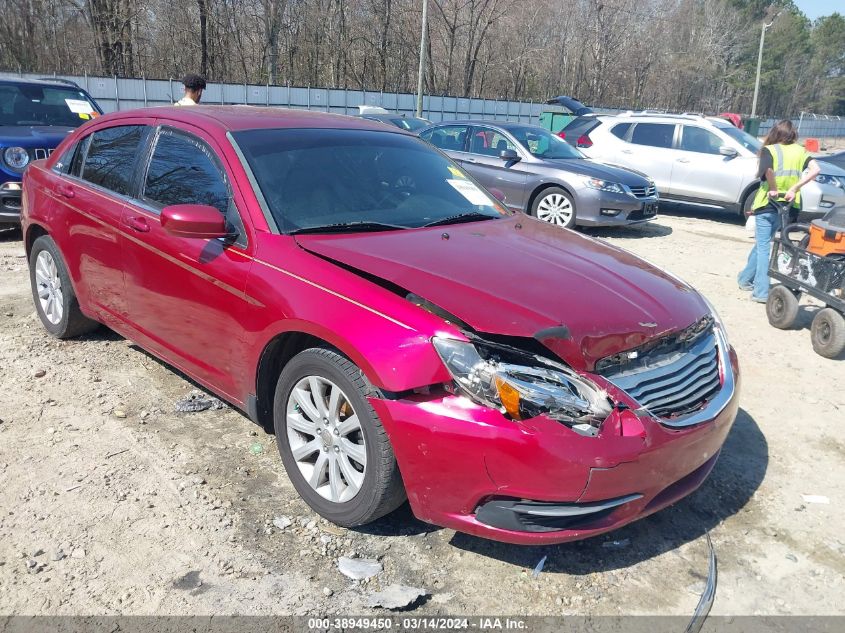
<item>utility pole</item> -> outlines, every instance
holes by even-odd
[[[428,0],[422,0],[422,20],[418,78],[416,114],[417,117],[422,117],[423,105],[423,90],[425,66],[426,41],[427,35],[427,10]]]
[[[757,65],[755,85],[751,113],[751,117],[755,117],[758,99],[762,61],[763,55],[764,43],[766,30],[771,27],[776,19],[783,11],[779,11],[768,24],[764,24],[762,28],[758,54],[758,60]]]

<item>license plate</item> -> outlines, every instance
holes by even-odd
[[[657,211],[657,205],[658,204],[654,203],[649,204],[645,205],[643,213],[644,217],[648,217],[656,215]]]

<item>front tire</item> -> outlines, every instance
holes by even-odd
[[[766,305],[766,311],[768,320],[771,325],[779,329],[789,329],[793,327],[797,319],[799,308],[799,300],[789,289],[782,285],[777,285],[770,291]]]
[[[279,377],[274,398],[274,422],[277,445],[288,476],[299,494],[312,509],[337,525],[351,527],[371,522],[394,510],[405,501],[405,493],[392,447],[380,420],[366,398],[381,395],[354,363],[334,350],[312,347],[300,353],[287,364]]]
[[[811,325],[811,339],[814,350],[821,356],[832,359],[837,358],[845,349],[845,318],[838,312],[831,308],[824,308],[815,315]]]
[[[29,263],[31,287],[34,301],[39,318],[47,331],[56,338],[63,339],[72,338],[94,330],[100,325],[96,322],[88,318],[82,313],[65,264],[56,244],[50,236],[42,235],[34,241],[30,254]]]
[[[569,193],[559,187],[550,187],[540,193],[533,202],[531,212],[533,216],[541,220],[560,227],[572,229],[576,224],[576,210],[574,201]]]

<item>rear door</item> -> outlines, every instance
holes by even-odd
[[[244,313],[249,307],[244,291],[252,259],[252,242],[239,210],[245,208],[215,141],[200,130],[180,124],[179,128],[163,125],[156,130],[146,152],[149,159],[141,173],[140,197],[127,205],[124,256],[129,296],[129,319],[147,347],[240,405],[239,375],[246,371],[242,350]],[[204,204],[216,207],[226,218],[237,238],[224,240],[176,237],[164,231],[159,220],[162,208],[176,204]]]
[[[140,150],[149,132],[152,119],[126,119],[118,125],[98,129],[81,140],[71,158],[67,173],[58,181],[56,203],[65,207],[59,211],[69,218],[57,231],[67,231],[59,240],[78,292],[84,293],[85,303],[93,309],[100,320],[119,328],[127,313],[127,305],[120,237],[124,208],[133,191]]]
[[[733,203],[738,200],[743,184],[749,181],[747,168],[756,169],[756,160],[747,161],[741,156],[728,157],[720,154],[719,149],[722,145],[735,146],[707,128],[691,124],[680,125],[681,130],[677,153],[671,177],[670,194],[696,201],[720,203]]]
[[[484,186],[489,189],[495,188],[501,190],[505,195],[505,204],[515,210],[524,210],[527,175],[522,161],[504,161],[499,156],[500,152],[507,149],[516,151],[518,155],[524,155],[523,151],[510,139],[501,132],[492,128],[477,126],[473,126],[470,131],[468,151],[463,160],[463,167]]]
[[[677,126],[673,123],[641,122],[635,122],[632,130],[627,132],[629,141],[620,151],[620,164],[644,173],[654,180],[660,194],[670,193],[671,189],[671,179],[672,171],[675,161],[678,157],[678,153],[674,148],[674,141]]]

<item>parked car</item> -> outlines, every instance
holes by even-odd
[[[296,490],[315,511],[339,525],[354,526],[373,521],[408,500],[419,519],[485,537],[518,543],[554,543],[597,535],[653,513],[696,490],[712,469],[738,410],[738,361],[720,320],[705,299],[684,282],[621,249],[507,210],[446,156],[411,134],[366,120],[312,112],[202,105],[191,108],[156,108],[109,114],[71,134],[47,160],[36,161],[24,175],[23,227],[35,306],[44,328],[58,338],[73,337],[104,323],[231,403],[275,436],[283,463]]]
[[[387,113],[389,114],[365,114],[360,116],[366,119],[379,122],[397,127],[401,129],[416,133],[432,124],[430,120],[424,118],[412,116],[407,116],[403,114]]]
[[[842,169],[845,169],[845,151],[825,156],[821,159],[826,163],[831,164]]]
[[[25,169],[32,161],[47,157],[69,132],[102,113],[95,101],[75,83],[57,80],[0,79],[0,225],[16,224],[20,223],[21,195],[21,177]]]
[[[758,139],[720,118],[695,115],[678,115],[651,113],[628,113],[620,115],[589,114],[574,120],[561,132],[566,141],[594,159],[642,171],[653,178],[662,200],[713,208],[721,208],[741,214],[751,206],[759,184],[757,179],[758,155],[762,144]],[[819,160],[823,173],[802,189],[803,215],[812,218],[822,216],[835,206],[845,205],[845,172],[833,165]]]
[[[590,160],[542,127],[517,123],[478,121],[452,121],[432,126],[420,132],[420,137],[442,150],[486,187],[500,190],[508,207],[531,214],[541,220],[567,228],[577,225],[594,226],[628,225],[653,219],[657,214],[658,198],[654,184],[645,176],[630,170],[606,165]]]

